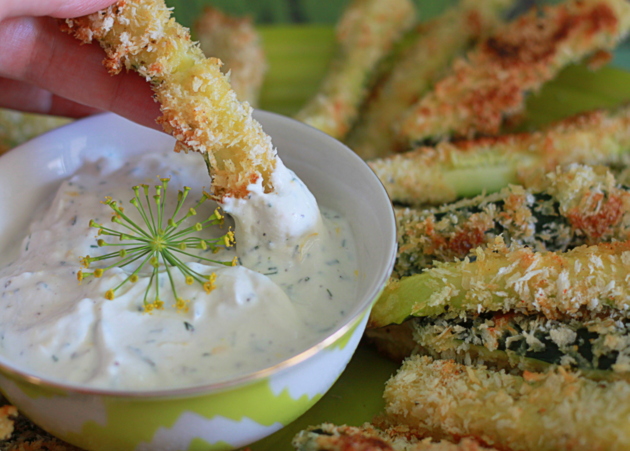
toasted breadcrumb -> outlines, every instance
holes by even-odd
[[[411,316],[435,316],[448,312],[449,317],[464,316],[468,313],[499,312],[513,311],[528,314],[541,314],[549,319],[558,320],[589,317],[598,314],[608,314],[611,310],[627,317],[630,311],[630,241],[607,243],[590,246],[581,246],[566,252],[535,252],[530,248],[518,245],[507,247],[499,236],[491,246],[477,249],[473,258],[451,263],[437,262],[435,266],[419,274],[397,280],[392,278],[372,310],[370,321],[371,327],[380,327],[393,323],[399,323]]]
[[[358,110],[367,93],[372,74],[377,64],[391,49],[393,45],[415,21],[415,11],[413,3],[409,0],[352,0],[338,22],[336,31],[337,53],[326,74],[318,92],[297,114],[296,118],[339,139],[345,136],[358,115]]]
[[[255,28],[251,17],[238,17],[230,16],[213,7],[207,6],[194,25],[194,30],[202,51],[206,56],[219,58],[223,63],[222,71],[229,74],[230,83],[240,101],[246,101],[255,108],[258,104],[260,91],[267,68],[267,64],[260,37]]]
[[[619,163],[630,149],[630,106],[625,106],[614,111],[598,110],[582,114],[559,122],[540,132],[516,134],[465,141],[439,143],[436,147],[421,147],[415,150],[386,158],[372,160],[369,164],[383,183],[393,201],[409,205],[436,204],[452,201],[459,197],[466,197],[499,190],[511,183],[527,183],[541,174],[552,171],[559,165],[575,163],[612,165]]]
[[[630,381],[630,332],[624,320],[610,317],[596,317],[587,320],[553,321],[539,315],[526,315],[511,313],[496,313],[489,315],[471,315],[465,318],[419,318],[408,322],[413,330],[413,338],[416,343],[415,352],[429,355],[435,358],[450,359],[466,364],[483,364],[495,369],[503,369],[521,374],[525,371],[547,371],[552,366],[561,366],[573,370],[580,370],[583,376],[595,380],[621,380]]]
[[[564,449],[579,450],[627,450],[630,446],[630,429],[627,424],[630,413],[630,384],[621,381],[609,382],[596,382],[561,369],[547,373],[525,373],[522,377],[489,370],[482,366],[465,366],[446,360],[433,361],[427,357],[414,356],[408,359],[399,371],[386,385],[384,396],[386,403],[386,422],[408,426],[437,439],[456,439],[470,437],[488,445],[501,449],[538,451]]]
[[[563,3],[534,10],[499,28],[494,35],[481,42],[464,58],[455,61],[451,73],[437,83],[434,89],[411,107],[400,125],[400,134],[408,142],[413,143],[431,139],[435,140],[454,135],[468,137],[478,134],[496,135],[499,131],[504,118],[523,112],[525,94],[538,89],[546,82],[554,78],[562,68],[599,52],[611,50],[630,30],[630,4],[625,0],[572,0]]]
[[[190,149],[207,154],[213,179],[212,192],[218,198],[225,196],[240,198],[247,196],[247,187],[261,178],[267,191],[273,191],[269,177],[276,165],[276,153],[269,136],[264,133],[259,123],[252,119],[252,107],[239,102],[229,83],[228,77],[221,72],[221,61],[215,58],[206,59],[199,46],[191,41],[188,30],[176,23],[163,0],[120,0],[113,5],[92,15],[66,20],[62,25],[63,29],[85,43],[97,40],[105,50],[107,57],[104,63],[111,73],[119,73],[123,68],[135,70],[151,83],[163,114],[158,122],[178,140],[180,149]]]
[[[13,432],[14,428],[14,424],[13,419],[18,413],[17,408],[11,405],[7,405],[0,406],[0,440],[5,440],[9,438]]]
[[[434,19],[417,27],[415,41],[394,64],[393,68],[384,80],[380,80],[363,107],[358,122],[347,137],[346,142],[355,152],[365,159],[380,157],[393,153],[397,146],[394,125],[398,123],[405,111],[426,92],[443,73],[453,58],[468,48],[482,34],[487,35],[501,22],[499,15],[514,1],[510,0],[464,0]]]
[[[464,439],[458,443],[446,441],[435,442],[430,438],[421,436],[407,426],[397,426],[381,430],[367,423],[360,427],[340,426],[327,423],[312,427],[300,432],[293,440],[293,445],[297,451],[441,451],[481,451],[490,449],[481,446],[475,441],[471,439]]]
[[[497,193],[463,200],[439,207],[424,209],[396,208],[398,252],[393,276],[399,278],[418,273],[432,265],[434,261],[449,262],[472,255],[477,247],[490,243],[500,234],[507,243],[518,243],[539,251],[561,251],[584,244],[594,244],[605,241],[630,239],[630,192],[617,184],[613,175],[604,167],[593,167],[581,165],[562,166],[531,183],[532,187],[528,189],[518,185],[511,185]]]

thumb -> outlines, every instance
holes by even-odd
[[[44,1],[40,0],[2,0],[0,3],[0,21],[7,18],[21,16],[50,16],[58,18],[63,18],[76,17],[92,13],[104,8],[113,4],[117,0],[48,0]]]

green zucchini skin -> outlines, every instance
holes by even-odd
[[[543,174],[554,171],[556,167],[574,163],[593,165],[626,165],[628,152],[630,148],[630,106],[626,105],[614,110],[597,110],[575,116],[556,123],[541,131],[451,142],[442,142],[434,147],[420,147],[411,151],[369,161],[370,166],[381,180],[392,200],[398,204],[420,207],[428,204],[436,205],[482,194],[496,192],[512,184],[521,184],[528,186],[529,182]]]
[[[571,370],[579,370],[589,378],[610,380],[617,379],[630,380],[630,326],[623,318],[602,318],[598,317],[585,321],[574,320],[564,321],[549,320],[543,316],[494,313],[460,318],[420,318],[413,320],[414,339],[424,352],[436,358],[452,358],[461,363],[472,362],[489,365],[499,369],[540,372],[552,366],[561,366]]]
[[[542,177],[528,189],[514,184],[496,193],[465,199],[438,207],[422,209],[410,208],[396,208],[399,247],[393,277],[402,278],[417,274],[433,266],[434,261],[449,262],[474,257],[475,249],[480,246],[486,246],[500,236],[509,245],[515,244],[527,246],[537,251],[564,251],[581,245],[616,240],[622,241],[630,238],[630,191],[617,183],[612,173],[603,167],[592,167],[581,165],[573,165],[557,170]]]

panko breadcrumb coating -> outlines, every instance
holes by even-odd
[[[599,110],[585,113],[563,120],[539,132],[515,134],[473,140],[441,143],[434,147],[421,147],[409,152],[370,161],[370,165],[382,182],[393,201],[409,205],[436,204],[453,201],[459,197],[470,197],[486,192],[497,191],[511,183],[525,182],[535,175],[552,171],[559,165],[574,163],[610,165],[619,163],[630,150],[630,105],[613,111]]]
[[[448,312],[449,317],[462,316],[487,312],[519,312],[525,314],[541,314],[552,320],[578,319],[613,312],[627,317],[630,310],[630,241],[597,244],[592,246],[581,246],[565,252],[536,252],[528,247],[514,244],[508,248],[499,236],[490,246],[477,248],[472,257],[456,262],[436,262],[434,267],[415,275],[400,279],[391,279],[371,311],[370,327],[379,327],[401,322],[412,316],[437,316]]]
[[[630,383],[630,325],[620,318],[600,316],[584,321],[579,320],[561,321],[550,320],[540,315],[526,315],[514,313],[471,314],[463,318],[448,318],[441,316],[433,318],[419,318],[408,321],[415,345],[411,351],[436,358],[450,359],[467,364],[483,364],[494,369],[501,369],[521,375],[524,371],[546,372],[556,366],[562,366],[569,370],[580,371],[582,376],[595,380],[624,380]],[[387,351],[387,347],[379,346],[382,350]],[[374,338],[383,338],[382,333]]]
[[[526,189],[519,185],[510,185],[499,192],[426,209],[396,208],[398,252],[393,276],[399,278],[419,273],[424,269],[432,266],[434,261],[447,262],[463,259],[474,254],[476,248],[491,243],[499,234],[508,243],[518,243],[539,251],[562,251],[584,244],[595,244],[614,240],[623,241],[630,239],[630,191],[620,186],[611,172],[605,166],[594,167],[575,164],[560,168],[539,178],[537,186]]]
[[[120,0],[113,5],[92,15],[66,20],[62,25],[63,29],[85,43],[97,40],[105,50],[107,57],[104,63],[111,73],[116,74],[124,68],[135,70],[150,82],[163,114],[158,120],[166,131],[178,139],[179,149],[190,149],[206,154],[211,168],[213,195],[219,198],[226,196],[242,198],[248,194],[247,187],[261,178],[267,192],[273,191],[269,177],[276,165],[276,152],[269,137],[252,117],[252,108],[246,103],[240,103],[230,85],[228,77],[221,72],[221,61],[215,58],[206,59],[198,44],[191,42],[189,31],[175,21],[163,0]]]
[[[379,429],[367,423],[360,427],[340,426],[326,423],[321,425],[312,427],[300,432],[293,440],[293,445],[297,451],[482,451],[491,449],[479,445],[476,441],[466,438],[457,443],[444,440],[436,442],[429,437],[422,436],[407,426],[397,426],[384,429]]]
[[[415,21],[415,11],[413,3],[409,0],[352,0],[344,12],[336,27],[337,54],[331,64],[317,93],[297,114],[296,118],[338,139],[344,138],[357,117],[359,108],[368,92],[368,86],[378,63],[392,48],[394,44]]]
[[[361,109],[359,120],[350,132],[345,143],[364,159],[369,159],[386,156],[394,152],[398,145],[395,134],[395,127],[407,109],[430,88],[435,81],[441,77],[453,58],[465,51],[481,35],[487,35],[502,22],[500,16],[514,0],[463,0],[433,20],[420,24],[414,32],[414,43],[395,61],[392,69],[383,80],[380,80]]]
[[[251,17],[237,17],[228,15],[215,8],[207,6],[195,23],[194,30],[202,51],[206,56],[219,58],[223,63],[222,71],[229,74],[230,83],[240,101],[246,101],[255,108],[258,104],[260,92],[267,66],[265,55],[262,46],[260,36],[255,28]]]
[[[627,426],[630,415],[630,384],[622,381],[608,382],[596,382],[562,369],[546,373],[525,373],[521,376],[510,375],[503,372],[489,371],[484,366],[465,366],[446,360],[433,361],[427,357],[414,356],[408,359],[396,375],[387,382],[384,395],[386,403],[386,422],[408,426],[437,439],[473,438],[489,446],[516,451],[539,451],[563,449],[597,451],[626,450],[630,448],[630,430]]]
[[[537,90],[546,82],[554,78],[562,68],[594,55],[601,61],[601,52],[612,50],[630,29],[630,3],[625,0],[571,0],[552,6],[546,6],[532,11],[498,29],[494,35],[481,42],[466,57],[455,61],[451,73],[436,84],[435,88],[409,109],[400,125],[399,133],[407,143],[421,142],[427,139],[436,140],[451,136],[470,137],[477,134],[494,135],[498,133],[504,118],[522,113],[526,94]]]

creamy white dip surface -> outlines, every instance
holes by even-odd
[[[198,155],[166,153],[144,155],[133,161],[100,160],[86,165],[65,181],[33,221],[16,260],[0,262],[0,353],[19,367],[62,381],[107,389],[151,389],[184,387],[223,381],[269,367],[318,343],[341,323],[356,296],[358,274],[355,247],[348,223],[339,215],[322,207],[320,218],[315,200],[298,178],[280,162],[274,176],[275,194],[265,194],[259,185],[251,186],[251,200],[226,199],[224,207],[236,220],[237,251],[243,266],[215,266],[188,258],[186,263],[202,274],[216,273],[216,288],[207,295],[199,284],[186,285],[180,272],[174,271],[179,296],[190,301],[186,312],[176,310],[166,274],[162,274],[160,296],[166,307],[146,314],[142,301],[149,278],[147,272],[137,283],[126,283],[113,300],[104,299],[105,292],[121,283],[134,268],[112,268],[101,277],[77,281],[81,257],[111,252],[112,248],[96,246],[96,229],[88,227],[90,218],[119,231],[120,226],[109,222],[113,211],[101,202],[107,196],[121,200],[127,214],[134,209],[127,201],[134,195],[130,187],[144,183],[154,186],[159,182],[156,176],[170,177],[167,212],[171,213],[179,188],[190,186],[191,207],[210,181]],[[206,201],[192,223],[209,216],[217,206]],[[210,257],[225,261],[233,260],[236,251],[225,249]],[[216,228],[202,231],[218,237],[227,231]]]

